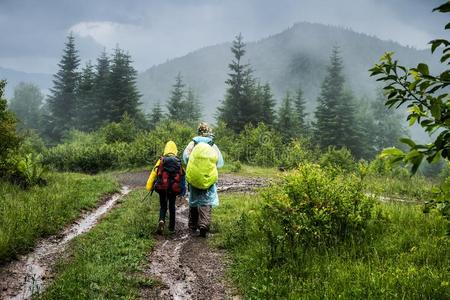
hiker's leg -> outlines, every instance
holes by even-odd
[[[203,206],[200,206],[199,209],[199,222],[198,220],[199,228],[202,230],[209,231],[211,218],[211,205],[207,205]]]
[[[170,231],[174,231],[175,229],[176,209],[175,203],[176,201],[176,197],[175,195],[171,195],[170,197],[169,195],[169,212],[170,216],[169,225],[169,229]]]
[[[196,230],[198,227],[198,217],[199,219],[198,207],[189,207],[189,223],[188,225],[191,230]]]
[[[160,213],[159,220],[165,221],[166,214],[167,210],[167,195],[165,193],[161,193],[160,196]]]

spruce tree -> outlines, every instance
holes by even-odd
[[[107,109],[108,120],[112,122],[119,122],[126,112],[131,119],[136,118],[140,110],[139,107],[140,103],[139,101],[140,95],[137,89],[136,83],[137,71],[132,67],[131,63],[132,63],[130,55],[118,48],[115,48],[111,65],[111,70],[109,79],[108,100],[109,105]]]
[[[164,114],[159,101],[154,105],[154,106],[151,113],[150,112],[149,118],[150,128],[153,129],[164,119]]]
[[[240,33],[233,42],[231,49],[234,56],[234,58],[229,65],[230,72],[228,77],[230,78],[225,81],[228,86],[225,97],[221,105],[218,109],[218,120],[226,123],[228,127],[237,132],[241,131],[247,123],[256,123],[259,111],[258,102],[255,96],[255,82],[252,76],[252,71],[249,65],[242,63],[242,58],[245,53],[245,44],[242,36]]]
[[[401,147],[399,140],[402,136],[408,136],[407,132],[401,125],[402,116],[397,111],[390,109],[385,104],[386,100],[386,96],[384,95],[382,90],[379,90],[375,99],[371,104],[370,108],[374,123],[372,132],[371,134],[374,148],[378,152],[385,148],[396,146],[397,148]]]
[[[275,105],[275,100],[272,93],[270,86],[267,82],[265,85],[258,84],[256,88],[256,97],[259,104],[260,113],[259,114],[259,121],[263,122],[268,125],[274,125],[275,121],[275,113],[274,109]]]
[[[315,126],[315,138],[321,148],[325,149],[331,146],[336,146],[340,144],[340,131],[338,127],[339,123],[338,107],[343,97],[344,78],[342,74],[342,61],[339,55],[338,48],[334,46],[330,60],[330,64],[328,67],[328,72],[322,84],[320,94],[318,98],[318,105],[315,112],[316,121]]]
[[[103,51],[99,58],[97,59],[96,72],[94,80],[94,88],[93,92],[94,96],[94,106],[93,110],[94,114],[93,127],[95,129],[100,127],[101,125],[109,120],[110,116],[109,110],[111,106],[109,95],[110,79],[110,61],[107,55],[106,51]]]
[[[79,86],[78,90],[77,113],[77,129],[84,131],[88,131],[96,129],[96,123],[97,117],[96,110],[97,106],[94,92],[95,74],[92,64],[88,62],[83,69],[81,74]]]
[[[189,87],[186,96],[186,98],[183,103],[184,103],[184,109],[185,111],[184,116],[184,120],[188,122],[189,123],[198,123],[202,116],[201,107],[199,100],[197,96],[191,87]]]
[[[64,133],[75,125],[76,109],[76,92],[78,87],[79,75],[77,71],[80,61],[78,56],[78,52],[75,47],[74,37],[71,33],[67,38],[63,52],[63,55],[58,65],[60,69],[54,76],[53,84],[54,86],[50,90],[51,95],[49,96],[48,101],[49,111],[50,115],[48,120],[51,124],[47,124],[47,128],[52,130],[49,133],[51,139],[58,141],[63,137]]]
[[[294,101],[297,120],[298,131],[299,135],[304,136],[308,134],[309,130],[308,125],[306,122],[307,113],[306,112],[306,102],[303,96],[303,90],[299,87],[296,92]]]
[[[184,99],[185,93],[184,89],[185,85],[182,80],[182,77],[180,73],[178,73],[175,79],[175,83],[172,87],[171,94],[169,99],[167,103],[168,118],[172,120],[181,122],[185,120],[185,106]]]
[[[280,106],[278,111],[277,124],[277,128],[283,138],[283,141],[286,142],[293,138],[297,136],[297,117],[294,108],[292,99],[288,91],[287,92]]]
[[[342,74],[343,64],[337,47],[334,47],[332,51],[328,73],[322,84],[321,91],[318,101],[318,106],[315,112],[316,121],[315,128],[315,138],[322,149],[326,149],[330,146],[334,146],[340,148],[345,147],[351,150],[354,155],[358,157],[362,156],[363,149],[360,140],[361,135],[360,126],[356,119],[356,110],[353,96],[350,91],[344,91],[344,85],[345,81]]]
[[[353,155],[359,158],[364,157],[364,147],[367,146],[362,144],[363,129],[357,118],[357,112],[355,100],[353,95],[350,90],[346,90],[342,93],[342,97],[337,107],[337,126],[336,131],[339,137],[336,146],[340,148],[345,147],[351,151]]]
[[[35,84],[21,82],[14,90],[14,96],[11,100],[9,105],[9,109],[14,112],[20,121],[18,127],[24,129],[26,128],[31,129],[38,129],[42,118],[41,109],[42,104],[44,96],[42,94],[39,88]]]

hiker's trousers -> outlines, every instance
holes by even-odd
[[[175,223],[176,209],[175,207],[176,195],[169,194],[167,193],[162,192],[158,195],[160,195],[160,214],[159,218],[160,222],[161,220],[165,221],[167,210],[169,207],[169,229],[170,231],[174,231],[175,227]]]
[[[196,229],[204,229],[208,231],[209,231],[211,219],[211,205],[207,205],[203,206],[195,207],[190,207],[189,214],[189,228],[193,230]]]

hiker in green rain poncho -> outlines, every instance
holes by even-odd
[[[219,200],[217,190],[217,179],[218,177],[217,168],[221,168],[224,164],[222,155],[218,147],[214,144],[213,135],[210,129],[206,123],[200,123],[198,130],[198,136],[194,137],[183,152],[183,162],[187,165],[186,178],[188,183],[189,193],[189,227],[193,233],[200,229],[200,236],[205,237],[209,230],[211,219],[211,208],[219,204]]]

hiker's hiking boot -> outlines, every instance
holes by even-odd
[[[157,234],[162,234],[164,230],[164,228],[165,222],[162,220],[160,220],[158,226],[157,230]]]
[[[203,228],[200,228],[200,232],[199,236],[205,238],[206,238],[207,232],[207,230]]]

